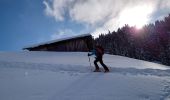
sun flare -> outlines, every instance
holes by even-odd
[[[128,8],[124,10],[120,13],[119,21],[120,25],[120,27],[126,24],[128,24],[130,26],[137,26],[135,27],[139,29],[141,28],[146,24],[149,22],[149,18],[151,13],[153,12],[153,8],[146,6],[139,6],[132,8]]]

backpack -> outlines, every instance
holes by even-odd
[[[103,56],[104,54],[104,50],[102,46],[97,46],[96,49],[98,57],[99,56]]]

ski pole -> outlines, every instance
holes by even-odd
[[[88,55],[90,66],[91,67],[90,57]]]

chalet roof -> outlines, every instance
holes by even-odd
[[[28,46],[23,48],[24,49],[32,48],[44,45],[46,45],[59,42],[70,40],[75,39],[86,37],[91,36],[91,34],[87,33],[89,34],[83,34],[75,36],[67,37],[58,39],[45,42],[41,43]]]

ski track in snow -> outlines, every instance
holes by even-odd
[[[95,68],[92,62],[94,60],[91,56],[91,67],[87,59],[87,53],[76,53],[54,52],[24,52],[20,53],[0,53],[0,69],[2,73],[0,73],[3,76],[0,76],[1,81],[0,83],[1,93],[0,100],[20,100],[20,98],[27,100],[82,100],[170,100],[170,70],[169,66],[165,66],[160,64],[153,63],[119,56],[105,55],[105,61],[106,65],[110,65],[110,72],[108,73],[101,72],[97,73],[92,72]],[[99,65],[102,71],[104,69]],[[21,92],[14,92],[19,91]],[[22,88],[16,88],[21,87]]]
[[[89,66],[75,65],[71,65],[55,64],[50,64],[34,63],[17,62],[6,62],[2,61],[4,62],[0,62],[0,68],[18,68],[34,70],[45,70],[49,71],[58,72],[64,73],[66,71],[72,75],[74,74],[72,73],[91,73],[93,69],[94,71],[94,66]],[[110,67],[110,72],[108,73],[117,73],[125,75],[150,75],[157,76],[162,77],[160,76],[165,76],[169,77],[170,75],[170,69],[163,70],[161,69],[152,69],[148,68],[144,69],[130,68],[122,68]],[[102,68],[101,68],[102,70],[104,69]]]
[[[161,98],[159,99],[162,100],[170,100],[170,81],[169,80],[167,81],[168,80],[164,81],[164,87],[162,91],[163,93]]]
[[[16,62],[8,62],[0,61],[0,67],[1,69],[5,68],[14,69],[18,68],[18,69],[37,70],[43,70],[47,71],[58,72],[62,74],[68,74],[71,76],[77,76],[81,73],[83,73],[86,75],[80,78],[77,83],[77,81],[76,81],[71,84],[67,87],[58,93],[55,94],[50,98],[47,100],[56,100],[54,99],[59,98],[62,100],[69,100],[70,96],[76,100],[82,98],[82,100],[88,99],[92,99],[96,100],[100,99],[100,100],[104,99],[108,99],[104,97],[103,98],[99,98],[95,96],[89,94],[89,95],[87,98],[85,94],[84,96],[83,94],[80,97],[75,94],[77,90],[78,91],[81,91],[82,94],[85,90],[86,92],[86,88],[84,88],[83,90],[82,87],[88,86],[92,86],[87,84],[87,80],[89,82],[94,81],[95,78],[97,80],[99,76],[104,74],[93,74],[93,76],[89,77],[88,76],[93,73],[92,71],[94,68],[94,66],[89,67],[91,66],[73,65],[53,64],[34,63]],[[151,69],[145,68],[147,69],[128,68],[122,68],[110,67],[110,71],[112,71],[106,74],[116,74],[114,73],[125,75],[147,75],[151,75],[161,77],[169,77],[170,75],[170,69],[163,70],[159,69]],[[170,81],[168,80],[164,80],[164,86],[161,91],[162,91],[162,94],[160,96],[160,100],[169,100],[170,96]],[[141,94],[137,96],[142,99],[140,100],[152,100],[150,95],[145,94]],[[41,96],[41,94],[35,94],[35,96]],[[111,98],[113,97],[109,97],[109,93],[107,98]],[[87,88],[87,89],[91,88],[89,87]],[[105,94],[104,94],[105,96],[107,95]],[[88,83],[91,84],[93,83]],[[100,73],[102,73],[101,71]]]

